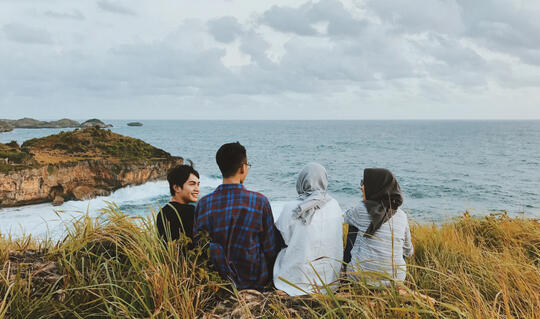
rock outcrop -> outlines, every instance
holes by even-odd
[[[61,204],[65,200],[77,199],[81,200],[109,194],[115,190],[130,185],[137,185],[152,180],[164,178],[168,169],[184,162],[182,158],[173,156],[140,140],[120,135],[107,130],[96,128],[87,128],[29,140],[19,147],[16,143],[0,144],[0,207],[16,206],[46,202]]]
[[[14,128],[12,124],[7,120],[0,120],[0,133],[4,132],[8,132],[13,130]]]
[[[82,128],[95,127],[102,128],[106,128],[113,127],[113,125],[109,124],[105,124],[105,123],[98,119],[91,119],[84,122],[79,126]]]
[[[80,126],[79,122],[69,119],[65,118],[60,120],[54,121],[42,121],[30,118],[23,118],[18,120],[0,120],[0,126],[2,122],[3,122],[9,125],[13,128],[76,128]]]

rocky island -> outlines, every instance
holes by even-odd
[[[130,122],[126,124],[129,126],[135,126],[135,127],[139,126],[143,126],[144,125],[140,122]]]
[[[0,120],[0,133],[4,132],[8,132],[13,130],[14,128],[12,124],[4,120]]]
[[[0,145],[0,207],[16,206],[46,202],[61,204],[65,200],[77,199],[81,200],[109,194],[115,190],[130,185],[137,185],[152,180],[164,178],[168,169],[183,162],[182,157],[176,157],[141,140],[121,135],[95,126],[61,133],[46,137],[27,140],[20,146],[15,142]]]
[[[42,121],[30,118],[23,118],[18,120],[14,120],[0,119],[0,132],[2,131],[1,126],[7,126],[11,127],[11,131],[14,128],[76,128],[80,126],[79,122],[69,119],[65,118],[60,120],[54,121]]]
[[[112,127],[114,126],[110,124],[106,124],[102,121],[98,119],[91,119],[84,122],[79,126],[82,128],[92,127],[107,128]]]

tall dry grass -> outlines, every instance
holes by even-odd
[[[163,246],[156,234],[153,217],[128,217],[112,203],[98,219],[85,215],[69,225],[67,236],[60,242],[38,242],[29,237],[18,239],[0,237],[0,318],[191,318],[200,317],[317,318],[540,318],[540,224],[533,220],[510,218],[504,215],[481,218],[463,217],[438,227],[429,225],[414,225],[411,230],[416,253],[409,261],[407,282],[393,287],[375,289],[362,282],[343,281],[341,288],[335,292],[328,287],[321,287],[319,293],[304,297],[290,298],[278,293],[266,293],[254,302],[242,297],[242,292],[235,291],[208,268],[205,240],[200,248],[189,252],[186,248],[187,240]],[[229,308],[223,306],[231,295],[236,304]],[[435,304],[421,294],[436,298]]]

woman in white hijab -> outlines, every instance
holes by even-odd
[[[324,167],[316,163],[308,163],[299,174],[296,186],[298,194],[298,199],[285,205],[276,223],[287,247],[283,248],[278,255],[274,266],[273,277],[275,287],[293,296],[319,291],[324,292],[323,284],[328,285],[334,289],[337,288],[337,280],[342,265],[343,249],[342,235],[343,213],[337,201],[327,194],[328,177]]]

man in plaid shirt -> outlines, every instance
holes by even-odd
[[[216,154],[216,160],[223,176],[223,183],[213,192],[205,196],[198,202],[195,212],[194,236],[201,231],[207,231],[210,236],[210,257],[211,261],[222,277],[233,281],[238,289],[253,289],[262,290],[272,280],[272,272],[275,259],[283,245],[283,240],[280,233],[275,226],[271,208],[268,199],[262,194],[248,190],[242,185],[251,167],[247,160],[246,150],[239,142],[223,144]]]

